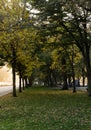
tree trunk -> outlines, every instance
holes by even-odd
[[[57,85],[57,79],[55,70],[52,70],[53,82],[55,88]]]
[[[86,53],[84,56],[83,54],[86,66],[87,73],[88,87],[88,96],[91,96],[91,71],[90,58],[90,48],[88,47],[87,46]]]
[[[71,76],[69,76],[68,79],[68,87],[72,87],[71,78]]]
[[[49,76],[48,74],[49,80],[49,86],[53,87],[53,81],[52,77],[53,79],[52,74],[51,68],[49,71]]]
[[[22,92],[21,83],[21,73],[19,76],[19,92]]]
[[[76,91],[75,79],[75,75],[74,64],[74,45],[72,43],[72,66],[71,64],[72,68],[72,72],[73,84],[73,93],[77,92]]]
[[[29,83],[28,86],[29,87],[33,86],[32,85],[32,82],[30,78],[28,78]]]
[[[13,86],[13,96],[16,97],[16,52],[14,47],[12,43],[11,45],[12,53],[12,62],[11,60],[12,64],[12,74]]]
[[[85,86],[85,76],[83,76],[82,79],[82,84],[84,88]]]
[[[88,96],[91,96],[91,69],[90,69],[87,75],[88,85]]]
[[[17,96],[16,93],[16,75],[15,70],[15,66],[16,65],[12,64],[12,74],[13,86],[13,96],[16,97]]]
[[[75,78],[74,65],[72,63],[72,72],[73,84],[73,93],[77,92],[76,91]]]
[[[31,76],[28,78],[29,82],[29,87],[31,87],[33,83],[34,78],[35,77]]]
[[[28,80],[26,76],[24,77],[25,81],[25,87],[28,88]]]
[[[63,88],[61,89],[66,90],[68,89],[67,78],[66,65],[66,61],[64,57],[63,56],[61,60],[62,64],[62,69],[63,73],[62,71],[63,81]]]
[[[65,90],[68,90],[67,77],[65,73],[63,73],[62,77],[63,75],[63,88],[61,89]]]
[[[25,85],[24,78],[22,78],[23,90],[25,89]]]

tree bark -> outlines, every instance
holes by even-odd
[[[62,71],[63,81],[63,88],[61,89],[66,90],[68,89],[67,78],[66,65],[66,61],[64,57],[63,56],[61,60],[62,64],[62,69],[63,73]]]
[[[66,73],[63,73],[62,77],[63,75],[63,88],[61,89],[65,90],[68,90],[67,78]]]
[[[12,64],[12,74],[13,86],[13,96],[16,97],[17,96],[16,93],[16,75],[15,70],[15,66],[16,65]]]
[[[22,92],[21,83],[21,73],[19,76],[19,92]]]
[[[83,78],[82,80],[82,84],[84,88],[85,86],[85,76],[81,77]]]
[[[73,93],[77,92],[76,91],[75,78],[74,65],[72,62],[72,73],[73,83],[73,87],[72,85],[73,89]]]
[[[25,89],[25,85],[24,78],[22,78],[23,90]]]
[[[17,96],[16,93],[16,52],[14,47],[12,43],[11,45],[12,53],[12,74],[13,86],[13,96],[16,97]]]
[[[86,66],[87,73],[88,87],[88,96],[91,96],[91,71],[90,58],[90,49],[88,45],[86,49],[86,54],[83,55],[84,57],[85,62]]]
[[[88,87],[88,96],[91,96],[91,69],[89,69],[89,71],[87,73]]]
[[[28,80],[26,76],[24,77],[25,81],[25,87],[28,88]]]

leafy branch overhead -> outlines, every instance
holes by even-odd
[[[47,86],[56,86],[60,82],[64,83],[63,85],[63,89],[68,89],[68,81],[72,80],[74,84],[73,91],[75,91],[75,79],[78,78],[87,76],[88,82],[88,95],[91,95],[91,47],[90,49],[91,43],[91,2],[88,0],[87,1],[83,0],[76,1],[72,0],[1,0],[0,3],[0,56],[2,60],[2,58],[12,66],[13,74],[13,83],[14,89],[13,93],[16,97],[15,90],[16,86],[15,81],[15,77],[16,71],[20,76],[23,80],[24,78],[28,81],[36,80],[43,82]]]

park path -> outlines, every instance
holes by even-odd
[[[13,87],[11,86],[2,86],[4,87],[0,87],[0,96],[3,96],[7,94],[12,92],[13,90],[12,91]],[[86,87],[77,87],[77,90],[86,91]],[[59,89],[59,87],[55,87],[55,89]],[[18,87],[17,86],[17,88],[18,88]]]
[[[0,87],[0,96],[3,96],[11,92],[12,92],[13,87],[11,86],[4,86]]]
[[[12,92],[13,90],[13,86],[4,86],[0,87],[0,97]],[[18,89],[18,85],[16,88]]]
[[[87,87],[77,87],[77,90],[86,91],[87,91]]]
[[[78,90],[81,91],[87,91],[87,87],[76,87],[77,92]],[[61,87],[63,86],[59,86],[57,87],[53,87],[53,89],[58,89],[58,90],[63,88]],[[72,90],[74,88],[70,87],[69,90]]]

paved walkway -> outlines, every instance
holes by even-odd
[[[11,86],[2,86],[4,87],[0,87],[0,96],[3,96],[13,91],[12,89],[14,88]],[[88,87],[76,87],[77,90],[86,91],[87,91],[86,88]],[[54,87],[56,88],[52,88],[55,89],[60,89],[62,87]],[[17,88],[18,88],[18,87],[17,86]]]
[[[0,96],[3,96],[9,93],[13,92],[13,86],[3,86],[1,87],[0,85]],[[18,88],[18,84],[16,88],[17,90]]]
[[[85,91],[87,91],[87,87],[76,87],[76,90]],[[57,86],[59,87],[53,87],[53,89],[62,89],[62,86]],[[71,88],[73,87],[69,88],[71,90],[74,88]]]
[[[87,91],[87,87],[77,87],[76,86],[77,90],[86,91]]]
[[[0,96],[6,95],[7,94],[11,92],[12,92],[13,87],[11,86],[2,86],[4,87],[0,87]]]

